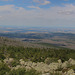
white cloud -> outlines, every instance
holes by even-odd
[[[45,0],[43,4],[42,2],[41,5],[46,5],[51,3],[52,2],[48,1]]]
[[[47,26],[52,25],[50,26],[55,25],[53,26],[60,25],[68,25],[66,26],[73,25],[74,27],[75,23],[75,12],[74,14],[75,10],[75,5],[70,4],[66,4],[66,5],[63,6],[65,7],[59,7],[59,6],[48,8],[50,9],[41,9],[41,7],[39,11],[38,8],[32,10],[28,10],[22,7],[17,7],[14,5],[10,5],[0,6],[0,14],[2,17],[0,19],[0,25],[27,25],[28,26],[29,25],[34,26],[38,25],[41,26],[45,26],[46,25]],[[30,8],[36,8],[34,6],[30,6]]]
[[[58,14],[70,15],[75,14],[75,11],[69,10],[62,10],[64,11],[61,10],[57,12],[59,13]]]
[[[41,9],[39,7],[33,6],[28,6],[26,7],[30,8]]]
[[[68,15],[72,15],[75,14],[75,6],[71,4],[66,4],[65,7],[62,8],[61,6],[62,9],[59,9],[58,14]]]
[[[52,3],[50,1],[46,0],[33,0],[33,2],[35,2],[39,4],[40,5],[46,5]]]

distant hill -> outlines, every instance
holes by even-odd
[[[19,41],[20,39],[21,45],[19,42],[20,45],[24,46],[25,43],[27,47],[27,43],[28,44],[30,45],[31,42],[31,45],[31,46],[35,44],[40,45],[44,47],[46,46],[47,47],[63,47],[68,48],[75,49],[75,34],[71,33],[47,33],[42,32],[38,33],[0,33],[1,38],[2,37],[6,37],[14,39],[15,41]],[[16,42],[11,42],[14,43],[15,46],[18,45]],[[38,47],[40,47],[39,45]],[[43,43],[44,43],[44,44],[43,45]]]
[[[39,48],[48,48],[48,47],[35,43],[27,42],[19,40],[21,39],[18,39],[14,38],[16,39],[12,38],[2,37],[0,37],[0,44],[1,48],[3,46],[14,46],[18,47],[19,46],[26,47]]]

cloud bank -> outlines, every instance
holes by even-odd
[[[73,27],[75,23],[75,16],[74,18],[75,14],[75,5],[69,4],[65,4],[64,7],[57,6],[46,9],[41,8],[32,6],[27,7],[30,8],[35,8],[31,10],[28,10],[22,7],[18,7],[14,5],[8,5],[0,6],[0,25],[18,25],[22,26],[20,25],[31,26],[66,26],[64,25],[68,26],[72,25]]]

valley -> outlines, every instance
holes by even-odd
[[[41,33],[36,32],[38,33],[0,33],[0,36],[5,37],[11,38],[24,43],[27,42],[25,43],[37,44],[37,45],[41,44],[43,46],[47,45],[46,46],[48,47],[53,46],[54,48],[54,46],[58,47],[62,47],[67,48],[75,49],[75,34],[71,33],[54,33],[50,32],[46,33],[42,32],[43,33],[39,32]]]

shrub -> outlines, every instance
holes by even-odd
[[[19,65],[19,61],[13,61],[12,63],[11,61],[11,66],[14,67],[18,65]]]
[[[0,53],[0,60],[4,60],[5,58],[5,56],[4,55]]]
[[[9,71],[11,72],[7,75],[39,75],[39,73],[38,73],[34,70],[25,71],[27,70],[24,68],[18,68],[20,69]]]
[[[9,68],[6,64],[3,63],[0,63],[0,75],[4,75],[11,70]]]
[[[50,75],[63,75],[61,73],[57,72],[55,73],[50,73]]]
[[[55,58],[46,58],[44,62],[47,64],[49,64],[53,62],[56,62],[57,59]]]
[[[69,68],[73,69],[75,72],[75,65],[74,65]]]

